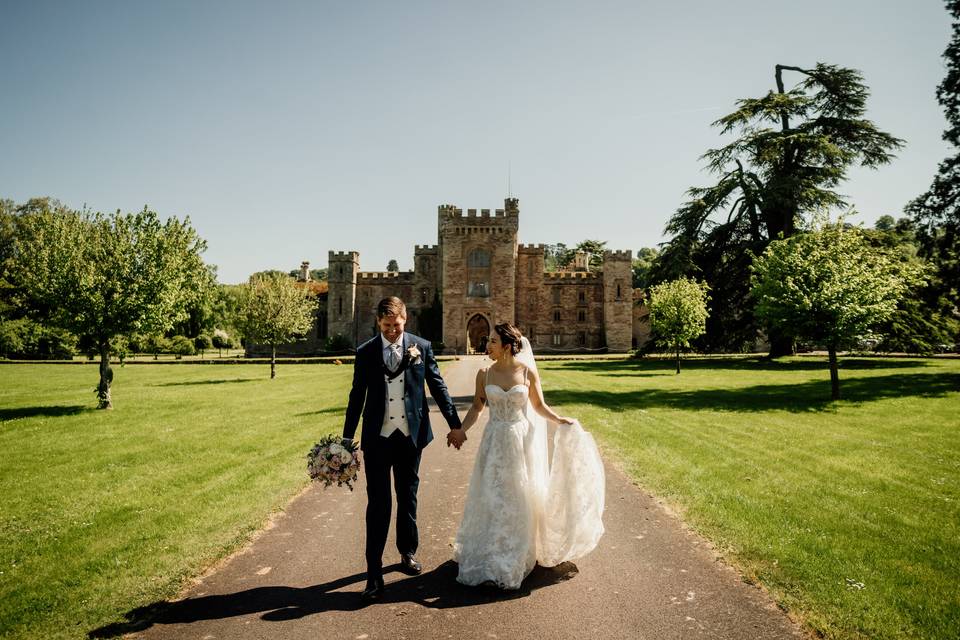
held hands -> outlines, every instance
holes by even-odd
[[[461,428],[451,429],[447,436],[447,446],[454,446],[458,451],[467,439],[465,431]]]

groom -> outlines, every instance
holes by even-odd
[[[361,416],[363,420],[360,447],[363,452],[367,491],[366,542],[367,583],[361,597],[365,601],[378,600],[383,593],[382,558],[389,527],[392,503],[391,490],[391,468],[397,493],[396,543],[401,556],[401,570],[411,575],[420,574],[422,567],[415,557],[418,544],[418,533],[416,520],[418,473],[422,450],[433,439],[424,389],[425,382],[457,441],[460,432],[461,421],[437,366],[429,341],[405,332],[406,306],[398,297],[387,297],[377,305],[377,322],[380,334],[357,348],[353,379],[343,430],[344,443],[352,442]]]

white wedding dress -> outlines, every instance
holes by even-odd
[[[605,480],[602,462],[592,437],[578,423],[557,426],[552,463],[548,458],[546,420],[533,411],[525,383],[506,390],[486,383],[485,390],[490,416],[481,439],[466,499],[462,521],[454,545],[454,560],[459,564],[458,583],[477,585],[490,582],[504,589],[517,589],[537,563],[548,567],[581,557],[595,548],[603,532],[602,515],[604,504]],[[536,368],[528,343],[524,337],[524,363],[531,368]]]

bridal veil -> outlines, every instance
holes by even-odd
[[[605,495],[605,477],[602,461],[594,439],[578,422],[568,425],[558,425],[553,441],[553,456],[549,457],[547,420],[536,412],[528,398],[525,413],[530,425],[524,440],[525,454],[530,482],[535,489],[539,518],[537,525],[537,561],[543,566],[552,566],[584,556],[595,548],[604,531],[602,520]],[[530,369],[539,373],[529,340],[523,336],[522,347],[516,358]]]

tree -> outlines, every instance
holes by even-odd
[[[737,350],[754,340],[759,329],[749,297],[751,256],[761,254],[772,240],[791,237],[812,214],[846,204],[834,189],[844,180],[849,167],[856,165],[875,168],[891,161],[893,151],[902,146],[901,140],[879,130],[872,122],[864,118],[869,91],[858,71],[819,62],[813,69],[775,65],[776,91],[771,90],[763,97],[738,100],[736,110],[713,123],[724,135],[736,132],[737,137],[726,145],[703,154],[709,171],[720,177],[714,186],[690,188],[690,200],[681,206],[667,224],[666,233],[672,237],[658,258],[653,278],[656,283],[685,275],[704,277],[715,295],[708,326],[708,348]],[[771,357],[792,352],[792,338],[771,328]],[[784,72],[800,73],[800,83],[787,91],[784,82]]]
[[[547,244],[545,247],[545,270],[549,272],[553,272],[563,268],[572,261],[575,251],[567,248],[564,243],[557,243],[555,244]]]
[[[248,343],[252,342],[269,345],[271,349],[271,379],[276,378],[276,347],[293,341],[301,337],[309,331],[313,324],[317,302],[307,287],[300,286],[285,274],[272,274],[266,276],[253,278],[244,288],[241,305],[242,313],[240,320],[240,328]]]
[[[879,351],[930,354],[940,350],[944,344],[952,345],[960,329],[960,322],[945,308],[942,292],[937,286],[937,279],[934,274],[925,285],[909,289],[900,300],[894,313],[877,328],[883,338],[877,346]],[[878,219],[873,230],[864,230],[865,237],[871,245],[888,251],[898,256],[901,260],[915,262],[920,267],[931,264],[921,256],[916,224],[912,218],[904,217],[898,219],[885,215]]]
[[[170,341],[170,346],[171,352],[175,354],[178,360],[185,356],[190,356],[195,355],[196,349],[193,341],[185,336],[179,335],[173,337]]]
[[[97,387],[98,408],[112,409],[111,387],[113,372],[110,366],[111,342],[136,332],[163,332],[185,316],[187,306],[200,295],[206,282],[207,270],[200,256],[207,246],[190,225],[189,218],[181,221],[173,217],[162,223],[156,213],[147,209],[135,214],[104,214],[72,210],[59,205],[39,208],[22,214],[13,269],[17,282],[33,302],[51,310],[51,321],[75,334],[83,344],[89,345],[100,355],[100,381]]]
[[[924,269],[917,263],[903,260],[890,251],[871,246],[861,229],[840,224],[826,224],[818,229],[789,238],[772,242],[762,256],[758,257],[753,266],[752,292],[757,301],[757,315],[775,327],[826,345],[829,353],[832,399],[840,399],[837,352],[847,346],[891,316],[904,292],[921,281]]]
[[[194,340],[194,346],[196,350],[200,352],[203,357],[205,350],[212,348],[212,341],[210,336],[205,334],[199,334]]]
[[[930,188],[907,205],[905,210],[917,224],[921,255],[937,267],[923,306],[928,311],[956,317],[960,306],[960,0],[948,0],[945,5],[953,18],[952,37],[943,55],[948,72],[936,91],[937,100],[944,109],[948,127],[941,136],[951,146],[951,155],[942,161]],[[958,336],[954,330],[954,340]]]
[[[709,313],[707,309],[709,287],[705,284],[685,277],[651,287],[648,296],[652,329],[659,343],[669,348],[671,352],[676,353],[676,374],[680,373],[681,348],[689,348],[691,340],[700,336],[705,330],[705,324]]]
[[[399,272],[399,267],[397,261],[394,259],[390,259],[387,265],[386,271],[391,272]]]
[[[222,349],[231,349],[234,345],[233,339],[225,330],[218,328],[214,330],[212,338],[212,346],[218,349],[218,356],[222,357]]]
[[[552,271],[567,269],[574,260],[576,253],[581,252],[588,254],[589,258],[588,266],[591,271],[598,271],[602,269],[604,249],[605,251],[606,241],[592,240],[587,239],[580,242],[573,248],[568,248],[564,243],[548,244],[545,248],[545,271]]]
[[[641,248],[638,252],[632,264],[632,284],[633,288],[647,289],[651,283],[650,279],[651,271],[658,254],[658,250],[654,248]]]

